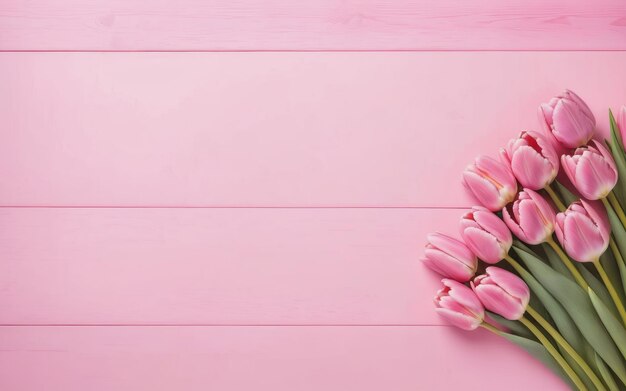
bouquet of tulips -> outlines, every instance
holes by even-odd
[[[585,102],[571,90],[566,92],[539,106],[539,116],[543,129],[541,133],[523,131],[502,149],[497,159],[480,155],[463,173],[464,185],[479,203],[463,216],[460,223],[461,241],[441,233],[429,234],[423,261],[426,266],[443,276],[443,287],[435,296],[436,311],[450,323],[462,329],[473,330],[482,327],[519,345],[540,360],[574,388],[580,390],[626,390],[626,213],[626,157],[624,141],[626,137],[626,106],[621,109],[616,120],[610,110],[610,141],[597,140],[594,116]]]

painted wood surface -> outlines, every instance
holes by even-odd
[[[2,208],[0,212],[0,259],[4,260],[0,277],[0,324],[368,324],[443,324],[433,310],[432,299],[439,288],[439,279],[418,263],[427,232],[438,229],[455,234],[462,210],[395,209],[12,209]]]
[[[414,0],[318,1],[252,0],[186,0],[149,2],[138,0],[33,0],[29,1],[5,0],[0,4],[0,49],[6,50],[351,50],[576,50],[626,49],[626,3],[621,0],[586,1],[582,0],[505,0],[456,0],[436,1]]]
[[[504,389],[518,391],[541,389],[559,391],[567,389],[563,383],[521,350],[505,341],[479,330],[473,335],[448,327],[180,327],[0,327],[0,387],[5,390],[24,391],[60,391],[89,389],[94,391],[179,390],[205,390],[236,391],[254,389],[260,390],[333,391],[358,390],[368,391],[451,390],[470,389],[493,390]]]
[[[478,153],[496,155],[499,147],[523,129],[538,129],[537,105],[569,86],[592,104],[601,132],[607,129],[607,108],[626,103],[626,52],[500,52],[408,53],[0,53],[0,116],[2,123],[0,146],[0,206],[388,206],[453,207],[470,205],[459,184],[462,170]]]
[[[607,132],[606,108],[626,103],[626,52],[599,52],[626,49],[626,3],[620,0],[584,1],[410,0],[322,1],[194,0],[147,2],[139,0],[5,0],[0,3],[0,63],[0,389],[21,391],[60,390],[343,390],[566,389],[563,383],[519,349],[480,330],[472,335],[443,325],[430,309],[437,278],[417,264],[426,232],[438,230],[454,233],[461,208],[470,204],[459,186],[460,171],[478,153],[492,154],[520,129],[537,129],[536,105],[568,86],[587,99],[598,118],[600,132]],[[348,54],[340,51],[386,51]]]

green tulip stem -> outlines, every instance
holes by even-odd
[[[584,384],[572,368],[565,360],[555,347],[541,331],[529,320],[523,317],[518,320],[531,331],[542,344],[546,349],[549,353],[557,362],[571,379],[576,386],[580,391],[586,391],[587,389]]]
[[[618,262],[624,265],[626,265],[626,264],[620,251],[615,241],[611,235],[609,243],[610,247],[612,251]]]
[[[502,334],[503,332],[492,325],[486,322],[482,322],[480,325],[480,327],[482,327],[497,335],[502,336]]]
[[[599,391],[605,391],[606,389],[602,382],[587,363],[551,324],[529,305],[526,310],[548,333],[572,358],[580,367],[589,378],[597,389]]]
[[[566,210],[566,207],[560,199],[559,197],[549,183],[544,189],[546,190],[552,200],[560,211],[562,212]]]
[[[548,237],[546,241],[558,255],[572,275],[578,284],[587,292],[588,285],[583,276],[575,266],[570,259],[552,237]]]
[[[618,200],[615,195],[613,191],[610,191],[607,197],[602,199],[604,204],[608,209],[608,207],[606,199],[608,198],[608,200],[613,208],[617,214],[624,227],[626,227],[626,215],[624,211],[620,205]]]
[[[526,271],[520,263],[507,254],[506,256],[505,254],[505,259],[520,275],[524,273]]]
[[[626,310],[616,290],[610,280],[605,270],[598,259],[593,263],[596,268],[609,292],[609,293],[615,304],[619,313],[623,323],[626,325]]]

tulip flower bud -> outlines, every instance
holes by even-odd
[[[510,320],[518,320],[524,315],[530,299],[530,292],[528,287],[522,279],[513,273],[497,267],[487,267],[486,274],[476,277],[471,284],[472,288],[485,308]]]
[[[507,254],[512,244],[512,237],[511,233],[503,221],[493,213],[486,209],[481,207],[473,207],[471,211],[465,214],[461,219],[460,226],[461,235],[464,241],[473,253],[485,262],[492,264],[496,263],[503,259]]]
[[[436,310],[440,315],[450,323],[455,326],[465,330],[475,330],[484,321],[484,307],[474,293],[470,288],[454,280],[445,279],[441,281],[445,287],[439,291],[434,299]]]
[[[445,277],[464,282],[470,280],[475,274],[477,267],[477,257],[469,250],[465,244],[449,236],[438,233],[434,233],[427,236],[428,243],[425,249],[425,257],[422,261],[429,268]]]
[[[559,143],[568,148],[575,148],[585,144],[592,138],[596,122],[592,112],[584,101],[572,91],[566,90],[565,92],[551,99],[549,103],[540,105],[538,112],[540,120],[547,134],[553,136]]]
[[[551,206],[541,195],[530,189],[525,189],[518,194],[516,199],[502,210],[504,221],[513,234],[526,243],[534,245],[544,242],[551,236],[555,228],[555,212]]]
[[[556,217],[556,225],[555,230],[559,241],[570,257],[579,262],[595,262],[607,248],[609,244],[611,229],[606,211],[600,202],[594,201],[579,200],[571,204],[565,212],[558,213]]]
[[[472,165],[468,166],[463,174],[464,184],[465,186],[483,206],[492,211],[497,211],[513,199],[517,191],[517,183],[509,168],[504,164],[492,158],[485,156],[479,156]]]
[[[561,160],[564,172],[581,195],[587,199],[592,200],[597,200],[606,197],[616,184],[618,179],[618,174],[616,165],[609,151],[599,142],[592,140],[589,145],[583,146],[576,149],[573,155],[562,155]]]
[[[506,148],[502,150],[501,154],[504,160],[509,164],[514,175],[523,187],[534,190],[538,190],[546,187],[553,181],[557,174],[559,169],[559,158],[551,143],[535,132],[523,131],[518,137],[509,141]]]

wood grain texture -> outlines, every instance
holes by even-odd
[[[496,155],[499,148],[522,129],[537,129],[536,107],[568,86],[588,101],[597,117],[601,133],[607,130],[607,109],[626,103],[626,52],[541,52],[439,53],[0,53],[0,205],[127,206],[428,206],[454,207],[471,205],[460,185],[461,170],[480,153]]]
[[[0,332],[0,388],[14,391],[60,391],[89,389],[94,391],[179,390],[194,391],[207,389],[225,391],[255,390],[334,391],[357,390],[368,391],[391,390],[397,391],[477,389],[488,391],[502,390],[523,391],[542,388],[553,391],[565,391],[567,387],[527,354],[504,340],[480,330],[473,334],[446,327],[149,327],[1,327]]]
[[[455,234],[462,210],[342,209],[4,209],[0,210],[0,258],[3,262],[0,277],[0,324],[409,324],[444,324],[433,311],[432,298],[439,287],[439,278],[419,264],[426,233],[440,229]]]
[[[188,0],[149,2],[142,0],[54,0],[4,0],[0,5],[0,50],[7,50],[486,50],[554,50],[575,49],[579,50],[626,49],[626,4],[620,0],[585,1],[581,0],[533,0],[521,2],[514,0],[453,0],[439,1],[417,0],[316,1],[254,0]]]

